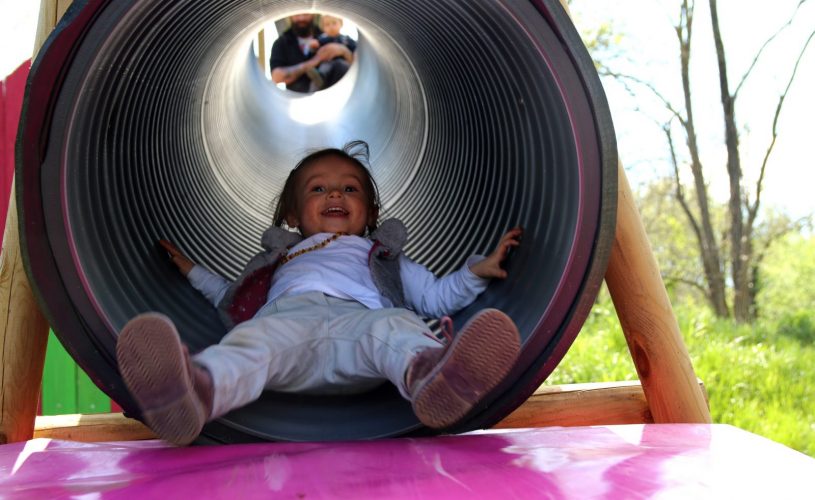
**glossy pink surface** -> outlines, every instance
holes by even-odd
[[[473,433],[459,436],[332,443],[282,443],[174,448],[157,441],[89,444],[42,439],[0,446],[0,497],[46,498],[89,495],[93,497],[174,498],[193,497],[222,498],[372,498],[691,498],[814,498],[815,459],[737,428],[723,425],[635,425],[623,426],[530,429]]]

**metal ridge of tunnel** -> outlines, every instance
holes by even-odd
[[[441,276],[459,267],[469,254],[489,252],[506,229],[520,224],[525,230],[522,245],[508,258],[509,279],[492,283],[476,302],[453,317],[457,327],[481,307],[498,307],[514,318],[523,338],[523,353],[507,380],[453,432],[491,426],[520,405],[555,368],[580,330],[601,285],[613,237],[616,209],[617,154],[610,114],[594,65],[558,0],[502,1],[223,0],[75,0],[40,52],[29,77],[17,147],[17,192],[24,259],[35,293],[58,338],[96,384],[133,416],[140,416],[118,373],[115,360],[116,333],[132,315],[150,310],[170,315],[193,352],[216,342],[225,332],[213,307],[179,274],[155,244],[160,237],[174,241],[191,259],[230,279],[259,248],[260,235],[271,222],[273,201],[290,169],[310,150],[362,139],[370,143],[372,171],[380,187],[386,217],[402,218],[411,232],[406,254]],[[202,440],[217,442],[358,439],[427,433],[394,388],[386,384],[366,394],[330,397],[273,393],[206,426]],[[265,78],[252,52],[252,39],[265,22],[309,10],[339,14],[359,26],[359,43],[353,68],[336,86],[310,96],[281,91]],[[307,115],[309,109],[329,109],[331,113]]]

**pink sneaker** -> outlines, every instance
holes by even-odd
[[[495,309],[484,309],[471,318],[449,345],[444,348],[435,349],[431,348],[422,351],[415,357],[408,370],[407,385],[411,396],[414,413],[424,425],[436,429],[447,428],[459,422],[492,390],[504,379],[514,365],[520,353],[520,337],[514,322],[504,313]]]
[[[211,412],[213,396],[212,380],[206,369],[191,364],[187,348],[182,343],[175,327],[167,316],[157,313],[146,313],[137,316],[128,322],[119,334],[116,351],[119,369],[128,388],[142,412],[143,420],[160,438],[178,445],[188,445],[199,435]]]

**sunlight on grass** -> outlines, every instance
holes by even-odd
[[[774,440],[815,458],[815,399],[811,395],[815,389],[815,348],[810,342],[781,334],[776,322],[758,322],[753,325],[739,325],[731,321],[717,319],[703,307],[678,307],[676,314],[697,375],[705,384],[709,397],[713,422],[730,424]],[[637,375],[610,299],[605,293],[594,307],[581,333],[568,353],[546,383],[555,384],[631,380],[636,379]]]

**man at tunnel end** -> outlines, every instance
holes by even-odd
[[[303,13],[290,16],[290,28],[283,32],[273,45],[270,60],[271,76],[274,84],[285,83],[287,90],[306,93],[329,87],[341,79],[347,71],[354,57],[351,49],[345,44],[334,42],[324,44],[315,49],[318,37],[324,33],[314,24],[314,14]],[[324,74],[317,70],[319,66],[330,61],[334,62],[331,66],[332,70]]]

